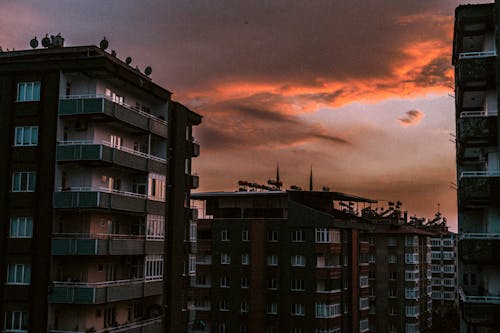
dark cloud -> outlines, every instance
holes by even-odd
[[[453,86],[453,78],[450,74],[450,69],[451,69],[449,57],[445,56],[441,56],[432,60],[432,61],[421,68],[412,71],[408,74],[412,77],[411,81],[415,83],[415,85],[421,87],[444,86]]]
[[[411,126],[419,124],[424,117],[425,117],[425,113],[421,111],[417,110],[410,110],[405,113],[405,116],[398,118],[398,120],[402,126]]]

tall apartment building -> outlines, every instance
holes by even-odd
[[[190,306],[196,310],[194,333],[256,332],[275,333],[309,333],[368,332],[369,288],[369,267],[365,261],[369,248],[368,242],[360,238],[360,231],[372,228],[371,224],[350,213],[340,210],[339,201],[369,204],[371,200],[335,192],[275,191],[260,192],[233,192],[195,193],[192,197],[200,211],[198,222],[198,251],[196,261],[197,266],[195,286],[197,290]]]
[[[369,251],[367,260],[369,264],[370,326],[370,332],[384,332],[395,333],[399,332],[412,333],[418,333],[431,332],[432,320],[432,313],[430,255],[430,237],[432,233],[408,224],[398,216],[381,220],[365,215],[376,224],[369,232],[364,232],[363,238],[367,239],[369,244]]]
[[[150,78],[104,50],[95,46],[63,47],[63,38],[58,36],[41,41],[47,48],[0,53],[0,185],[0,220],[4,222],[0,232],[0,326],[3,332],[186,332],[189,318],[187,306],[189,274],[194,274],[194,256],[188,235],[194,223],[188,207],[190,189],[197,187],[198,177],[191,174],[191,158],[199,154],[199,145],[193,141],[192,127],[200,124],[200,116],[171,100],[171,93],[153,82]]]
[[[457,325],[458,317],[457,266],[457,234],[448,231],[444,229],[437,235],[431,238],[432,291],[433,309],[433,328],[435,332],[450,332],[459,326]]]
[[[500,328],[498,317],[500,313],[500,266],[495,256],[500,244],[500,203],[499,199],[500,169],[500,159],[498,125],[498,93],[500,78],[496,46],[499,45],[499,36],[500,1],[488,4],[459,6],[456,10],[455,17],[453,54],[452,62],[455,67],[456,137],[458,200],[459,254],[458,261],[461,332],[498,332]]]

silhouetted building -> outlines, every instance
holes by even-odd
[[[197,193],[192,195],[200,211],[198,230],[197,274],[194,284],[196,291],[190,307],[196,310],[195,332],[268,332],[318,333],[335,332],[365,332],[369,331],[368,266],[358,258],[366,258],[369,248],[368,242],[360,240],[360,231],[372,228],[370,223],[361,221],[358,217],[334,208],[334,202],[347,201],[370,204],[371,200],[335,192],[275,191],[261,192],[233,192]]]
[[[500,225],[498,216],[500,215],[500,160],[498,126],[499,70],[496,46],[498,42],[498,23],[500,2],[485,4],[460,6],[456,9],[455,16],[453,54],[453,64],[455,66],[456,136],[458,203],[459,251],[458,261],[461,332],[479,332],[483,333],[500,331],[500,324],[498,320],[500,313],[500,266],[495,254],[500,246]]]
[[[199,145],[193,141],[192,126],[200,124],[201,118],[180,104],[172,101],[170,92],[152,82],[150,78],[100,48],[93,46],[63,47],[63,39],[57,36],[51,42],[48,38],[41,41],[47,48],[0,53],[0,157],[0,219],[5,223],[0,232],[1,263],[0,268],[0,326],[4,332],[156,332],[162,331],[179,332],[187,330],[189,314],[186,310],[189,276],[195,274],[194,253],[187,244],[192,218],[184,202],[189,202],[190,188],[197,188],[198,178],[191,174],[190,158],[199,155]]]

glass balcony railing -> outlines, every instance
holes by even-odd
[[[114,234],[59,234],[52,235],[52,255],[145,255],[145,236],[124,235]]]
[[[91,332],[96,333],[111,333],[115,332],[132,333],[140,332],[147,333],[151,333],[158,332],[161,328],[161,324],[162,318],[160,317],[145,320],[125,323],[123,324],[118,324],[114,326],[96,330],[90,327],[84,330],[68,330],[52,329],[47,332],[52,333],[87,333]]]
[[[97,95],[77,95],[63,96],[60,100],[58,114],[61,116],[102,115],[113,118],[132,126],[166,138],[167,134],[167,122],[159,117],[149,113],[141,111],[134,107],[123,103],[118,103],[112,100],[109,96],[103,95]]]

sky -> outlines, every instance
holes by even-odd
[[[455,231],[457,216],[456,208],[455,171],[453,69],[451,62],[454,10],[463,1],[455,0],[238,0],[0,0],[0,45],[5,49],[26,49],[34,35],[40,40],[46,34],[62,34],[68,46],[97,45],[105,35],[120,59],[132,56],[134,66],[153,68],[152,79],[173,92],[173,97],[203,116],[203,123],[195,132],[203,152],[193,165],[200,178],[200,191],[236,190],[238,180],[264,183],[275,176],[276,164],[280,164],[280,175],[285,184],[308,187],[309,170],[313,169],[315,190],[327,185],[332,191],[345,192],[380,200],[382,207],[388,201],[400,200],[410,215],[432,217],[439,208]]]

